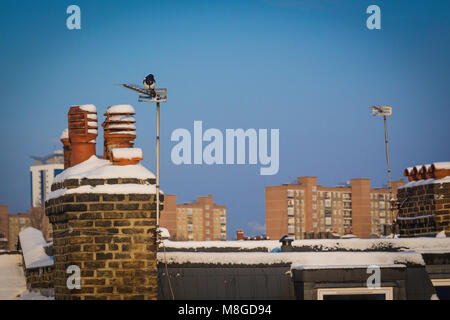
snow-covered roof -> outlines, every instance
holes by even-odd
[[[166,252],[166,254],[158,253],[158,261],[163,262],[181,264],[191,263],[192,264],[202,264],[225,265],[229,264],[248,265],[260,265],[289,264],[293,268],[316,267],[320,266],[324,268],[349,267],[366,267],[370,265],[388,266],[408,264],[421,265],[425,264],[421,254],[413,252],[312,252],[289,252],[275,253],[253,252],[199,252],[195,253],[187,252]]]
[[[100,159],[93,155],[91,158],[75,166],[68,168],[54,178],[53,183],[60,183],[67,179],[81,179],[85,178],[96,179],[129,178],[137,178],[142,180],[155,178],[154,174],[140,164],[123,166],[118,166],[114,165],[108,160]]]
[[[450,176],[448,176],[441,179],[435,179],[431,178],[429,179],[425,179],[414,181],[412,181],[399,187],[398,189],[409,188],[423,185],[434,184],[449,183],[450,181]]]
[[[108,107],[106,113],[113,114],[129,114],[133,113],[134,115],[135,111],[134,109],[131,105],[123,104],[121,105],[115,105]]]
[[[450,252],[450,238],[415,237],[417,238],[372,239],[314,239],[296,240],[291,243],[293,247],[303,251],[366,251],[370,252],[381,251],[401,251],[434,252],[439,251],[446,252]],[[278,240],[240,241],[172,241],[166,240],[164,243],[165,247],[171,249],[171,251],[177,250],[184,251],[211,251],[216,248],[220,249],[229,248],[238,251],[250,251],[263,248],[270,251],[281,246]]]
[[[20,232],[19,235],[20,243],[22,250],[25,263],[25,267],[28,269],[42,267],[53,266],[53,259],[45,253],[44,247],[48,245],[47,244],[43,236],[42,232],[32,227],[28,227]]]
[[[143,158],[142,148],[114,148],[111,150],[113,158],[120,159],[130,159]]]
[[[91,104],[87,104],[85,105],[81,105],[79,106],[81,110],[89,112],[96,112],[96,108],[95,105]]]
[[[132,124],[128,124],[124,123],[125,124],[112,124],[108,125],[108,129],[130,129],[135,130],[136,128],[136,126]]]

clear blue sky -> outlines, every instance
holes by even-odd
[[[160,86],[169,89],[169,102],[162,106],[162,188],[167,193],[177,195],[181,203],[212,192],[217,203],[228,205],[229,237],[240,227],[250,234],[258,233],[265,220],[264,203],[264,186],[289,182],[302,175],[316,175],[321,185],[334,185],[356,177],[371,177],[373,187],[387,184],[382,119],[371,117],[368,106],[375,104],[392,104],[394,112],[388,123],[389,128],[393,178],[401,178],[403,168],[411,165],[450,160],[449,135],[450,103],[450,1],[330,1],[296,0],[164,1],[23,1],[1,0],[0,5],[0,73],[1,89],[0,126],[0,202],[10,206],[10,212],[28,211],[30,204],[29,156],[47,154],[60,147],[59,135],[66,126],[69,105],[93,103],[102,114],[109,104],[132,103],[137,111],[137,146],[144,149],[144,165],[154,172],[155,113],[152,105],[137,104],[135,95],[112,84],[124,82],[139,83],[147,73],[154,73]],[[259,176],[259,166],[175,166],[170,162],[171,134],[175,128],[193,129],[193,120],[202,120],[205,128],[280,128],[280,170],[276,176]],[[71,3],[81,6],[82,30],[72,32],[66,28],[66,9]],[[382,30],[372,32],[366,28],[366,9],[371,3],[381,6]],[[100,155],[102,138],[99,134],[97,149]]]

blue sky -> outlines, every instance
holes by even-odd
[[[32,162],[30,155],[45,155],[60,147],[59,135],[66,126],[69,105],[93,103],[101,114],[112,104],[130,103],[136,107],[137,133],[136,146],[144,149],[144,165],[154,172],[155,115],[153,105],[137,103],[135,94],[112,85],[123,82],[139,83],[146,74],[155,73],[159,86],[169,89],[169,101],[162,106],[161,123],[161,184],[165,193],[176,194],[181,203],[212,193],[217,203],[228,205],[229,237],[240,227],[250,234],[259,233],[265,221],[264,202],[264,186],[289,182],[302,175],[316,175],[321,185],[334,185],[356,177],[371,177],[373,187],[387,184],[382,120],[371,116],[367,106],[377,104],[393,105],[393,115],[388,121],[393,178],[401,178],[403,168],[411,165],[450,160],[449,135],[450,103],[450,36],[450,1],[315,1],[311,0],[183,1],[22,1],[1,0],[0,5],[0,78],[1,84],[0,129],[0,202],[10,206],[10,212],[28,211],[30,204],[29,166]],[[170,159],[170,152],[175,143],[170,141],[171,132],[179,127],[193,130],[193,120],[202,120],[204,129],[251,128],[280,128],[280,170],[276,176],[259,176],[259,166],[175,166]],[[382,30],[366,29],[366,8],[373,3],[381,7]],[[81,7],[82,30],[68,30],[66,8],[73,3]],[[99,134],[97,149],[100,155],[102,138]]]

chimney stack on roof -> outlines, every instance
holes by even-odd
[[[97,116],[96,107],[93,105],[79,105],[70,107],[68,115],[68,132],[71,149],[70,156],[70,166],[74,166],[88,159],[92,156],[96,154],[96,138],[98,134]]]
[[[450,162],[435,162],[437,163],[422,165],[421,167],[420,165],[404,169],[404,176],[406,176],[410,182],[414,181],[432,179],[441,179],[450,176]]]

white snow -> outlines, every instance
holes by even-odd
[[[131,135],[136,135],[136,131],[120,131],[118,132],[111,132],[108,134],[116,134]]]
[[[89,185],[81,186],[76,188],[68,189],[65,188],[56,190],[51,192],[47,198],[47,200],[53,199],[68,194],[84,194],[88,193],[103,194],[156,194],[156,186],[148,184],[115,184],[111,185],[99,185],[94,187]],[[160,194],[164,194],[162,190],[160,190]]]
[[[435,251],[450,252],[450,238],[440,238],[419,237],[415,238],[373,239],[318,239],[298,240],[292,241],[292,246],[297,247],[308,247],[317,251],[364,251],[368,250],[372,251],[389,250],[410,251],[427,252],[433,250]],[[192,249],[195,250],[201,248],[237,248],[237,250],[249,250],[257,248],[266,248],[268,252],[282,245],[278,240],[241,241],[173,241],[165,240],[164,244],[166,248]]]
[[[28,227],[19,233],[20,244],[22,249],[23,254],[26,268],[28,269],[41,267],[52,266],[53,264],[53,259],[45,253],[44,246],[47,246],[47,242],[45,240],[41,231],[31,227]]]
[[[89,143],[96,143],[96,140],[94,139],[92,140],[90,140]]]
[[[97,134],[98,133],[97,129],[88,129],[88,133],[93,134]]]
[[[154,174],[140,164],[124,166],[118,166],[114,165],[108,160],[100,159],[93,155],[91,158],[75,166],[68,168],[54,178],[53,182],[56,183],[62,182],[67,179],[76,179],[89,178],[93,179],[102,178],[106,179],[109,178],[136,178],[144,180],[145,179],[153,179],[155,178]]]
[[[433,163],[434,167],[437,169],[450,169],[450,162],[435,162],[437,163]]]
[[[69,138],[69,135],[68,128],[67,128],[63,130],[61,134],[60,139],[65,139]]]
[[[22,256],[19,254],[2,254],[0,257],[0,300],[7,300],[14,299],[22,292],[26,289],[26,282],[22,267],[20,266],[22,261]]]
[[[129,122],[135,123],[136,121],[134,117],[118,116],[110,116],[108,120],[111,121]]]
[[[446,238],[446,234],[445,231],[440,231],[442,232],[437,233],[436,238]]]
[[[136,128],[136,126],[132,124],[110,124],[109,126],[108,124],[108,129],[131,129],[135,130]]]
[[[41,294],[41,292],[37,291],[30,291],[26,290],[20,294],[21,295],[14,300],[55,300],[54,296],[48,296],[48,297]]]
[[[159,227],[158,230],[160,233],[161,239],[166,239],[170,238],[170,234],[167,228],[161,227]]]
[[[450,176],[448,176],[441,179],[425,179],[414,181],[412,181],[400,187],[397,189],[410,188],[423,185],[432,184],[436,184],[449,183],[450,181]]]
[[[239,250],[249,250],[259,248],[265,248],[269,251],[282,245],[278,240],[269,240],[247,241],[175,241],[165,240],[164,243],[165,247],[176,248],[190,248],[194,249],[203,248],[236,248]]]
[[[412,220],[423,219],[427,218],[434,217],[434,215],[424,215],[422,216],[406,217],[397,217],[398,220],[405,220],[403,221]]]
[[[166,257],[160,253],[158,255],[158,261],[163,262],[174,263],[182,264],[186,263],[203,264],[239,264],[244,265],[266,264],[270,265],[277,264],[291,264],[291,268],[297,268],[317,266],[321,266],[325,268],[329,266],[338,267],[357,267],[373,265],[386,266],[410,263],[420,265],[425,265],[424,261],[420,253],[410,252],[312,252],[292,252],[272,253],[250,252],[227,252],[223,253],[211,252],[166,252]]]
[[[91,127],[96,127],[97,128],[98,127],[98,123],[95,121],[96,122],[92,121],[88,121],[88,126]]]
[[[138,158],[142,159],[143,157],[142,149],[140,148],[114,148],[111,150],[113,158],[118,159],[134,159]]]
[[[106,113],[113,114],[134,114],[135,112],[134,108],[130,105],[123,104],[121,105],[115,105],[108,107]]]
[[[97,120],[97,114],[87,114],[87,119]]]
[[[96,108],[95,105],[89,104],[85,104],[87,105],[81,105],[79,106],[81,110],[89,112],[96,112]]]

